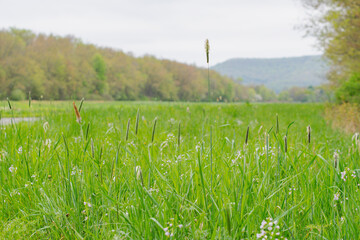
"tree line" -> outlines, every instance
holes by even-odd
[[[0,31],[0,98],[9,97],[14,100],[24,100],[30,91],[33,99],[42,99],[61,100],[85,98],[95,100],[132,100],[203,101],[208,99],[207,69],[167,60],[159,60],[152,56],[135,57],[120,51],[109,48],[101,48],[91,44],[85,44],[80,40],[71,36],[62,37],[52,35],[38,34],[25,30],[12,28]],[[210,71],[211,89],[211,100],[234,101],[246,100],[247,94],[247,88],[214,71]]]
[[[0,31],[0,99],[22,100],[27,99],[30,91],[32,99],[39,100],[64,100],[85,98],[89,100],[153,100],[176,101],[208,101],[210,96],[210,101],[223,101],[227,102],[240,101],[265,102],[286,101],[313,102],[325,100],[325,92],[319,88],[292,88],[284,91],[277,95],[274,91],[262,85],[256,86],[246,86],[228,77],[222,75],[210,69],[210,95],[208,93],[208,69],[166,60],[159,60],[152,56],[135,57],[120,51],[109,48],[101,48],[91,44],[85,44],[80,40],[71,36],[62,37],[52,35],[38,34],[25,30],[12,28]]]

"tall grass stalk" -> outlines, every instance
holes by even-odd
[[[151,140],[152,144],[154,142],[155,134],[156,127],[157,121],[157,116],[154,120],[153,128],[152,132],[152,136]]]
[[[79,114],[81,112],[83,104],[85,99],[83,98],[82,97],[79,108]]]
[[[210,103],[211,99],[211,85],[210,80],[209,63],[209,54],[210,48],[209,41],[207,38],[205,41],[205,46],[206,58],[208,69],[208,100]]]
[[[139,110],[138,108],[136,117],[135,130],[135,135],[139,134],[138,133],[139,121],[139,116],[140,118],[139,113],[140,115]]]
[[[128,141],[129,134],[130,126],[131,119],[129,118],[128,120],[126,132],[126,136],[125,140]]]
[[[211,183],[210,188],[212,194],[213,186],[213,147],[212,140],[213,136],[211,135],[213,135],[212,126],[210,126],[210,151],[209,155],[210,161],[210,179]]]

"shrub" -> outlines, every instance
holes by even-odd
[[[22,90],[18,89],[14,89],[11,93],[11,100],[18,101],[25,100],[26,96]]]
[[[360,103],[360,73],[353,73],[350,78],[340,86],[336,92],[336,97],[338,102],[343,103],[341,102],[350,103]]]

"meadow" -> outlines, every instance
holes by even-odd
[[[0,239],[357,239],[360,234],[359,151],[358,137],[344,134],[329,127],[323,116],[325,106],[321,104],[262,104],[115,102],[84,102],[80,108],[80,102],[76,102],[81,114],[81,123],[77,122],[72,102],[32,102],[30,108],[27,102],[12,102],[11,110],[6,101],[1,101],[1,117],[39,117],[41,120],[0,126]],[[311,125],[310,137],[307,129]]]

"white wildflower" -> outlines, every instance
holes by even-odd
[[[9,170],[11,173],[15,173],[17,171],[17,167],[14,167],[12,164],[9,169]]]

